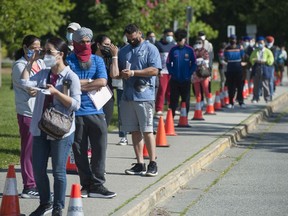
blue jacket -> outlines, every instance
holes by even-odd
[[[192,47],[185,45],[184,47],[176,46],[173,47],[170,51],[167,60],[166,64],[167,68],[172,80],[177,80],[175,81],[182,82],[191,81],[191,77],[194,72],[196,69],[196,59],[194,51]]]

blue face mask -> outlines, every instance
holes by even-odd
[[[258,47],[261,51],[264,47],[264,45],[262,44],[258,44]]]
[[[26,54],[29,60],[30,58],[31,60],[31,58],[34,54],[35,51],[33,50],[27,49],[27,54]]]
[[[73,33],[67,32],[66,35],[66,40],[67,38],[68,42],[72,42],[73,38],[72,40],[73,37]]]
[[[166,38],[165,38],[168,43],[171,43],[173,40],[173,36],[166,36]]]

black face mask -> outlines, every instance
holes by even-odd
[[[112,56],[111,53],[110,48],[106,46],[102,46],[104,47],[100,49],[101,53],[104,57],[111,57]]]
[[[139,45],[141,41],[141,39],[137,38],[135,38],[132,43],[132,40],[127,40],[127,41],[131,46],[135,47]]]

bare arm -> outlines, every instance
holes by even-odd
[[[122,78],[126,79],[133,76],[137,76],[146,77],[153,76],[157,76],[158,74],[159,69],[154,67],[150,67],[146,68],[142,70],[131,70],[125,69],[121,71],[121,74],[120,72]]]
[[[81,91],[86,91],[86,92],[95,90],[97,91],[101,89],[103,87],[107,85],[107,80],[104,78],[98,78],[100,79],[96,79],[92,81],[87,80],[89,79],[84,79],[80,80],[81,87]]]
[[[110,48],[112,56],[112,64],[110,66],[110,74],[109,74],[111,78],[117,78],[119,76],[118,59],[118,47],[112,44],[111,43]]]
[[[51,84],[47,84],[47,87],[51,94],[52,95],[56,97],[64,106],[68,108],[69,107],[71,106],[72,102],[72,98],[69,96],[63,93],[58,90]]]

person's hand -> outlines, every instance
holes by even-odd
[[[127,79],[130,77],[134,76],[134,71],[132,70],[125,69],[121,71],[121,74],[122,78]]]
[[[29,95],[33,97],[35,97],[37,93],[37,90],[32,88],[28,88],[28,90],[27,90]]]
[[[48,91],[49,89],[50,94],[53,95],[59,92],[58,91],[52,84],[48,84],[46,85],[47,89]]]
[[[118,56],[118,47],[113,44],[112,44],[108,47],[110,48],[112,57],[114,56]]]

